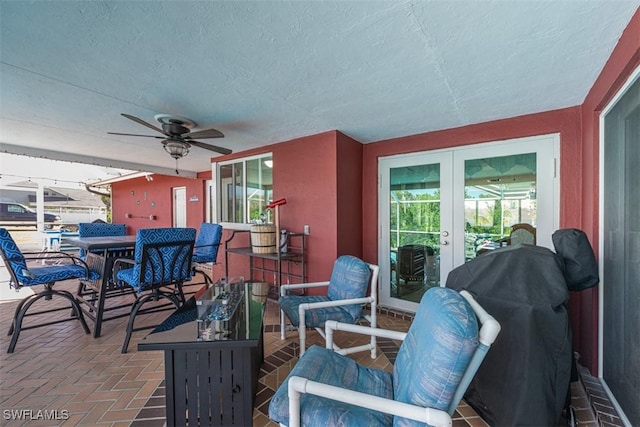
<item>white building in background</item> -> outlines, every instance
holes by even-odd
[[[60,216],[60,224],[72,228],[80,222],[91,222],[97,220],[106,221],[108,207],[99,195],[87,191],[83,188],[44,187],[44,212]],[[36,191],[39,186],[35,183],[26,181],[11,184],[0,187],[0,202],[15,202],[36,209]]]

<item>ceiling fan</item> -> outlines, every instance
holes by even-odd
[[[125,113],[121,113],[122,116],[146,127],[162,134],[164,136],[108,132],[108,134],[129,136],[148,137],[160,139],[166,152],[176,160],[176,173],[178,173],[177,166],[178,159],[184,157],[189,153],[189,149],[194,146],[219,153],[224,155],[232,153],[232,150],[222,147],[217,146],[194,140],[199,139],[224,138],[224,134],[216,129],[206,129],[201,131],[191,132],[192,128],[196,127],[196,123],[188,119],[180,117],[163,114],[156,115],[155,118],[161,125],[161,129],[137,117]]]

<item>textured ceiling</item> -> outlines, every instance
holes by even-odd
[[[634,1],[292,1],[1,1],[0,9],[0,150],[66,158],[120,167],[160,172],[173,170],[175,164],[157,139],[107,135],[107,131],[146,134],[148,130],[119,115],[127,112],[153,124],[155,114],[171,114],[188,118],[199,124],[195,130],[213,127],[225,133],[225,138],[205,141],[237,151],[335,129],[363,143],[581,104],[640,2]],[[182,174],[209,169],[211,153],[195,147],[179,162]]]

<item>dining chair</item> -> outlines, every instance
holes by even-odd
[[[218,252],[222,236],[222,226],[218,224],[208,223],[202,223],[199,229],[194,248],[194,253],[192,259],[192,265],[194,274],[202,274],[206,284],[211,286],[212,280],[206,270],[212,269],[213,265],[216,264]]]
[[[514,245],[520,243],[535,245],[536,243],[536,228],[530,224],[524,223],[520,223],[512,225],[510,234],[509,239],[509,245]]]
[[[271,399],[268,417],[281,424],[292,427],[338,425],[373,426],[452,426],[451,418],[471,381],[500,330],[500,324],[480,306],[467,291],[458,292],[448,288],[436,287],[428,290],[423,296],[413,321],[407,333],[330,321],[326,323],[326,348],[312,346],[300,359]],[[361,366],[353,359],[331,351],[334,330],[372,335],[402,341],[392,372]]]
[[[78,223],[78,236],[82,238],[83,237],[118,236],[122,236],[126,235],[126,224],[120,223],[91,222],[93,223]],[[81,248],[79,253],[80,257],[85,257],[85,252]]]
[[[156,326],[134,327],[135,318],[139,314],[156,312],[167,306],[153,306],[142,310],[143,305],[151,301],[166,299],[177,309],[185,300],[182,288],[183,283],[191,279],[192,275],[192,263],[193,249],[195,242],[196,230],[192,228],[153,228],[137,230],[134,259],[119,258],[114,263],[114,272],[119,284],[133,288],[138,293],[131,309],[124,342],[122,348],[122,353],[126,353],[133,332],[152,328]]]
[[[314,328],[324,337],[324,326],[326,321],[333,320],[355,324],[362,318],[368,321],[371,327],[376,327],[376,319],[378,276],[379,267],[365,262],[355,256],[342,255],[334,263],[333,270],[329,281],[299,284],[281,285],[281,295],[278,301],[281,312],[281,340],[286,339],[286,326],[285,318],[288,318],[292,326],[297,328],[300,345],[300,356],[304,355],[306,343],[306,328]],[[340,349],[335,348],[343,354],[347,354],[362,351],[370,351],[372,359],[376,357],[376,337],[372,335],[369,344]],[[318,287],[328,287],[327,295],[289,295],[292,290],[304,290]],[[370,314],[363,313],[363,304],[370,304]]]
[[[63,252],[22,252],[18,247],[6,228],[0,228],[0,253],[10,276],[9,286],[17,291],[21,288],[28,287],[42,286],[43,289],[25,298],[17,305],[9,332],[11,338],[8,353],[13,353],[21,331],[41,327],[72,320],[78,320],[87,334],[90,332],[78,302],[72,294],[65,290],[53,289],[54,284],[60,281],[72,279],[85,278],[96,280],[100,277],[99,273],[89,269],[82,259]],[[70,302],[73,316],[52,320],[48,314],[57,311],[70,309],[68,307],[56,307],[31,313],[27,313],[34,303],[42,299],[46,301],[53,300],[55,296],[60,297]],[[25,317],[46,314],[43,318],[48,319],[36,324],[23,327],[22,324]],[[50,260],[56,261],[55,265],[46,265]],[[28,265],[28,261],[38,261],[38,264],[32,263]]]
[[[126,236],[126,224],[117,223],[93,222],[91,223],[78,223],[78,237],[82,238],[85,237],[120,236]],[[81,281],[78,288],[77,295],[82,298],[91,295],[95,297],[96,291]],[[86,261],[87,261],[87,255],[84,249],[80,248],[79,251],[79,257]],[[105,250],[99,250],[91,251],[97,254],[102,254]],[[113,251],[121,250],[123,248],[114,248]]]

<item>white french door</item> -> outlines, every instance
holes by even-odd
[[[186,227],[187,223],[186,215],[186,187],[175,187],[172,189],[173,193],[173,227]]]
[[[556,168],[559,150],[559,139],[557,135],[545,135],[462,147],[381,158],[379,162],[379,210],[380,232],[379,258],[381,283],[381,304],[414,312],[422,295],[429,287],[444,286],[449,271],[487,250],[492,250],[509,241],[508,232],[513,224],[527,223],[536,228],[536,245],[552,248],[551,235],[558,225],[558,183]]]

